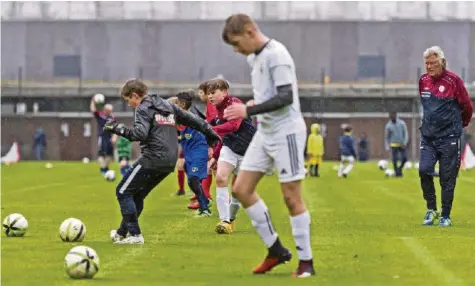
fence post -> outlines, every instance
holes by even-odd
[[[22,88],[23,74],[23,70],[21,66],[18,69],[18,95],[21,96],[22,94]]]
[[[465,83],[466,75],[466,69],[464,68],[462,68],[461,74],[461,78]]]
[[[139,79],[143,80],[144,78],[143,79],[144,74],[143,70],[144,71],[142,66],[140,66],[138,71]]]
[[[79,67],[79,71],[78,84],[78,93],[80,97],[82,94],[83,86],[82,69],[83,68]]]

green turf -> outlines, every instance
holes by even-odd
[[[235,234],[220,237],[213,231],[218,220],[214,206],[214,217],[209,219],[194,219],[191,212],[185,208],[189,198],[171,196],[177,188],[176,176],[172,175],[147,197],[144,214],[140,220],[146,241],[144,246],[114,245],[109,241],[109,231],[118,226],[120,215],[115,196],[115,184],[103,180],[94,164],[56,162],[52,169],[46,169],[42,163],[25,163],[2,167],[2,217],[14,212],[22,213],[28,219],[29,227],[26,237],[18,238],[2,237],[2,285],[199,285],[475,285],[475,262],[473,255],[475,248],[475,222],[473,218],[475,199],[475,171],[462,172],[458,182],[452,216],[454,227],[447,229],[420,226],[425,209],[415,170],[408,170],[404,179],[387,179],[374,163],[358,164],[348,179],[338,179],[330,161],[322,167],[320,179],[306,179],[304,195],[312,216],[313,251],[317,277],[297,281],[289,276],[297,264],[297,258],[264,276],[252,276],[251,269],[266,255],[265,248],[243,211],[238,218]],[[69,249],[78,244],[64,243],[59,238],[58,229],[62,221],[69,217],[79,218],[86,224],[87,232],[83,244],[96,249],[100,258],[100,271],[92,281],[71,281],[64,272],[63,258]],[[258,190],[270,208],[272,218],[284,244],[295,254],[287,212],[275,176],[263,179]]]

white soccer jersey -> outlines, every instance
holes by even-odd
[[[249,55],[247,59],[252,71],[251,73],[253,92],[255,104],[260,104],[274,97],[277,93],[277,86],[291,84],[293,92],[293,104],[274,111],[257,115],[257,120],[259,124],[259,130],[266,133],[274,133],[284,125],[289,126],[298,122],[300,125],[303,121],[300,106],[298,88],[294,62],[290,54],[285,46],[276,40],[270,40],[262,51],[258,54]],[[280,66],[286,66],[290,68],[290,72],[284,74],[280,73],[273,74],[274,69]]]

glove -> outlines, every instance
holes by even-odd
[[[207,128],[205,133],[204,134],[206,137],[206,139],[208,146],[212,147],[216,145],[217,143],[222,141],[221,137],[210,127],[208,128]]]
[[[124,131],[124,125],[122,124],[118,124],[115,120],[111,119],[109,119],[104,126],[103,129],[104,132],[107,132],[119,135],[123,135]]]

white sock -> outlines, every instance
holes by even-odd
[[[216,192],[216,200],[219,217],[221,221],[228,221],[229,223],[230,217],[230,213],[229,215],[230,208],[228,187],[217,187]]]
[[[343,170],[345,167],[343,163],[340,163],[339,167],[338,168],[338,176],[341,177],[343,173]]]
[[[252,224],[268,248],[270,248],[276,241],[278,236],[273,227],[267,207],[263,201],[260,199],[255,204],[245,209],[247,213],[251,219]]]
[[[232,220],[236,219],[236,216],[241,206],[241,204],[238,199],[234,198],[235,197],[231,196],[230,213],[230,219]]]
[[[310,238],[310,215],[308,211],[305,212],[296,216],[290,217],[292,231],[297,248],[298,256],[300,260],[312,260],[312,254]]]
[[[352,169],[354,165],[352,164],[354,163],[349,163],[347,167],[344,169],[343,173],[345,174],[349,174],[349,173]]]

